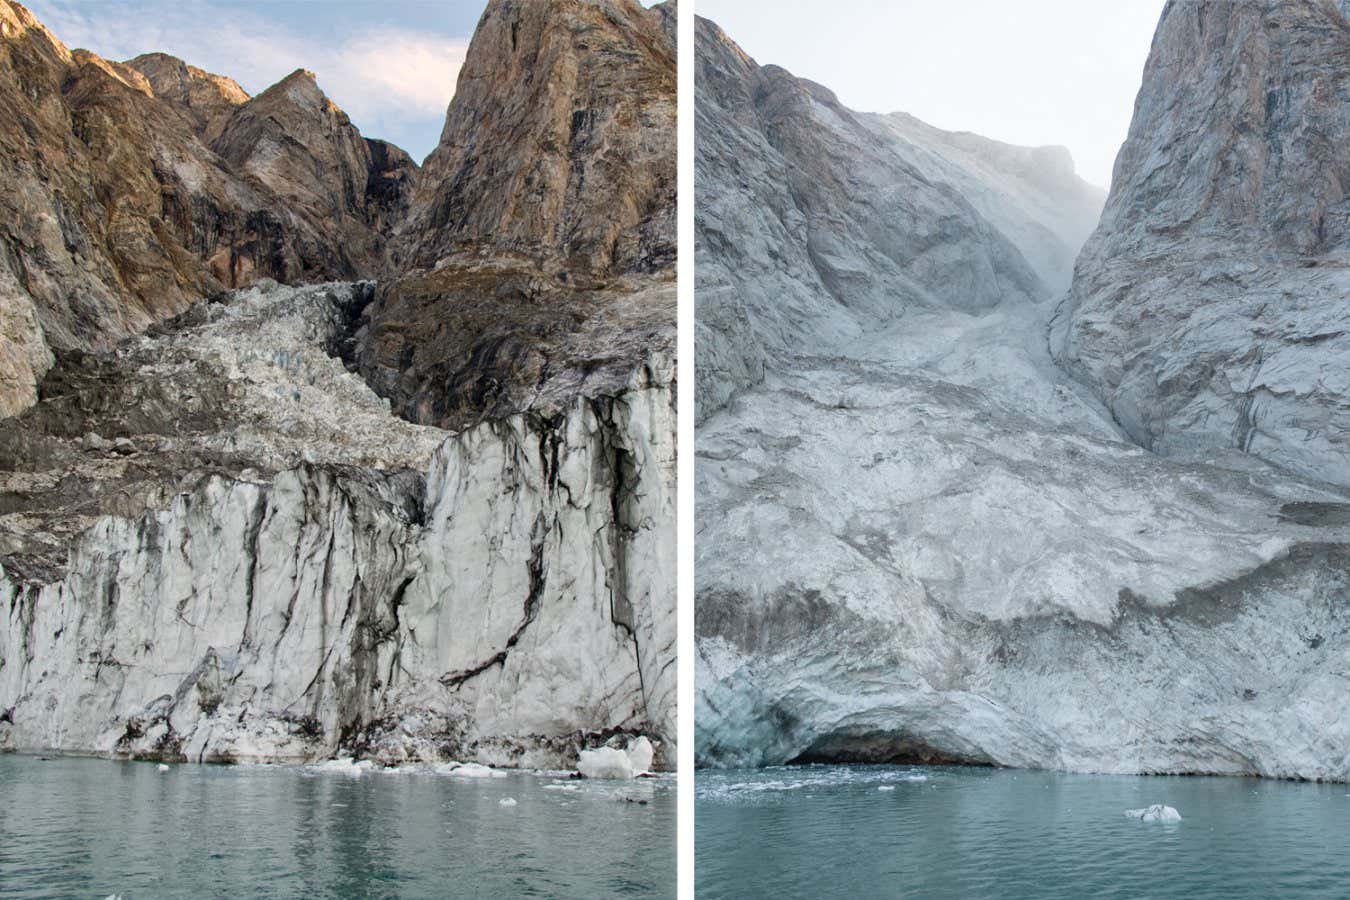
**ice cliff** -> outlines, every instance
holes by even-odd
[[[1350,587],[1350,497],[1307,468],[1243,445],[1187,438],[1187,454],[1168,454],[1165,442],[1146,440],[1113,394],[1091,375],[1096,359],[1118,376],[1122,366],[1187,366],[1188,340],[1146,304],[1188,307],[1194,319],[1228,319],[1228,338],[1248,327],[1239,305],[1210,310],[1207,289],[1151,295],[1150,279],[1184,279],[1163,250],[1192,251],[1168,203],[1207,196],[1212,208],[1233,209],[1232,185],[1266,184],[1229,154],[1215,169],[1188,152],[1206,129],[1221,129],[1231,91],[1176,90],[1177,59],[1186,73],[1234,66],[1251,77],[1253,59],[1301,84],[1298,66],[1336,71],[1348,27],[1334,6],[1172,3],[1161,20],[1129,142],[1098,232],[1071,262],[1095,225],[1102,197],[1074,177],[1063,150],[1011,148],[970,135],[948,135],[909,118],[847,111],[825,89],[755,64],[711,23],[699,22],[698,173],[697,759],[701,765],[765,765],[791,761],[949,761],[1099,772],[1209,772],[1346,780],[1350,775],[1350,633],[1343,599]],[[1214,253],[1214,267],[1270,266],[1258,276],[1290,294],[1280,338],[1326,398],[1336,395],[1333,312],[1297,287],[1332,274]],[[1333,400],[1299,404],[1305,449],[1338,441]],[[1127,208],[1156,247],[1122,258],[1109,248]],[[1284,133],[1229,124],[1224,134],[1249,151]],[[1301,120],[1315,132],[1336,107],[1333,93],[1306,86],[1325,106],[1322,119]],[[1282,15],[1314,28],[1318,41],[1292,40]],[[1315,156],[1299,178],[1330,180],[1334,176]],[[1157,202],[1125,199],[1147,181]],[[1215,267],[1226,296],[1246,296]],[[1066,320],[1076,329],[1063,367]],[[1205,108],[1221,122],[1184,118]],[[1132,325],[1102,329],[1105,314]]]

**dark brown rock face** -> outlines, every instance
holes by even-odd
[[[390,253],[400,277],[382,287],[359,340],[358,360],[367,379],[413,421],[452,427],[483,417],[530,409],[551,413],[580,394],[618,392],[649,359],[673,352],[675,319],[675,51],[672,6],[644,9],[632,0],[493,0],[484,13],[462,68],[439,146],[428,159],[406,219]]]
[[[269,278],[288,283],[357,278],[376,274],[383,260],[384,235],[404,207],[415,169],[396,152],[374,153],[347,120],[301,72],[250,101],[233,82],[156,53],[120,65],[84,51],[71,52],[17,2],[0,2],[0,197],[0,415],[16,413],[35,402],[38,381],[52,363],[53,351],[100,349],[179,312],[203,295]],[[370,194],[372,171],[380,187]]]

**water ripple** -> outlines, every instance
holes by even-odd
[[[953,767],[790,766],[751,771],[699,772],[696,781],[696,894],[702,898],[787,897],[1143,898],[1148,897],[1238,898],[1350,896],[1350,856],[1344,849],[1350,829],[1350,793],[1344,785],[1321,785],[1228,778],[1145,778],[1071,775]],[[1181,823],[1142,822],[1125,818],[1123,811],[1162,802],[1181,811]]]
[[[0,755],[0,897],[17,898],[89,896],[296,897],[576,896],[673,897],[675,892],[675,781],[666,777],[634,784],[579,782],[573,791],[544,790],[557,780],[515,773],[505,778],[462,779],[419,773],[349,775],[275,766],[176,766],[161,774],[152,763]],[[498,802],[509,795],[518,805],[505,808]]]

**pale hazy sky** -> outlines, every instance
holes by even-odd
[[[1090,182],[1107,187],[1116,153],[1127,132],[1144,63],[1165,0],[774,0],[697,0],[695,12],[717,23],[760,64],[776,64],[834,90],[846,106],[868,112],[906,111],[939,128],[974,132],[1008,142],[1028,145],[1057,144],[1069,147],[1079,173]]]
[[[152,50],[169,53],[203,69],[232,77],[254,95],[298,68],[313,70],[323,91],[349,115],[365,136],[391,140],[420,160],[435,147],[470,38],[487,0],[23,0],[33,13],[71,48],[82,47],[118,61]]]

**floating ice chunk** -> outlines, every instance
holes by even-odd
[[[552,783],[541,786],[543,790],[554,790],[571,792],[579,790],[580,786],[576,784],[564,783]]]
[[[635,775],[650,772],[654,756],[654,749],[649,739],[644,735],[629,741],[625,750]]]
[[[507,777],[507,773],[478,763],[464,763],[452,762],[438,766],[436,770],[437,774],[448,775],[465,778],[480,778]]]
[[[327,760],[311,765],[310,768],[319,771],[336,774],[341,774],[353,776],[360,776],[373,767],[373,763],[368,760],[364,760],[357,762],[350,756],[336,759]]]
[[[165,772],[169,771],[170,767],[166,764],[160,763],[157,767],[157,771],[161,772]]]
[[[609,779],[626,779],[633,778],[635,774],[632,761],[627,753],[610,747],[601,747],[591,750],[582,750],[579,755],[578,769],[586,778]]]
[[[884,792],[889,792],[895,790],[895,786],[891,785],[881,785],[877,787],[877,791]]]
[[[903,780],[910,782],[924,782],[928,780],[928,776],[921,774],[913,774],[904,776]]]
[[[1154,804],[1145,808],[1137,809],[1129,809],[1124,812],[1125,817],[1147,822],[1159,821],[1164,822],[1180,821],[1182,817],[1176,809],[1162,804]]]
[[[517,805],[517,801],[513,798],[507,797],[499,800],[499,805],[505,807],[513,807]]]

